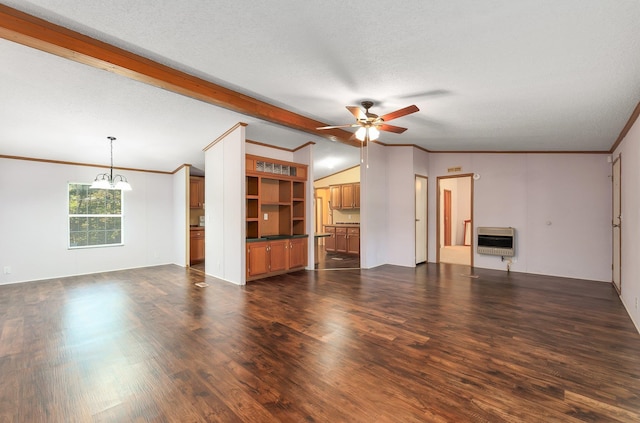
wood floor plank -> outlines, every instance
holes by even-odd
[[[170,265],[0,286],[0,422],[219,422],[238,421],[259,422],[341,421],[360,422],[640,422],[640,337],[611,285],[598,282],[476,269],[472,272],[463,266],[426,264],[413,268],[385,266],[370,270],[304,271],[261,280],[240,287],[208,277],[203,273]],[[210,284],[205,289],[195,286],[196,281]]]

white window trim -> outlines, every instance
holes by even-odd
[[[98,248],[121,247],[125,245],[124,230],[124,224],[125,220],[124,211],[124,191],[120,190],[121,194],[121,201],[120,214],[116,215],[110,214],[73,214],[69,213],[70,202],[69,199],[69,185],[81,185],[90,186],[90,183],[82,182],[67,182],[66,191],[66,209],[67,231],[66,229],[67,247],[70,250],[76,250]],[[121,221],[121,226],[120,243],[108,244],[77,246],[70,246],[71,238],[71,217],[120,217]]]

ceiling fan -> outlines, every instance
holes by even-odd
[[[359,129],[354,133],[350,139],[356,138],[362,141],[377,140],[380,131],[385,131],[399,134],[405,132],[407,128],[391,125],[385,122],[419,111],[418,107],[414,105],[409,106],[381,116],[368,112],[374,103],[371,101],[362,101],[361,104],[364,107],[365,111],[356,106],[345,106],[353,114],[356,119],[356,123],[343,125],[319,127],[318,130],[329,129],[353,127],[359,127]]]

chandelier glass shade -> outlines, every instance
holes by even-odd
[[[102,173],[97,175],[90,188],[95,189],[109,189],[127,191],[131,191],[132,187],[128,182],[127,178],[119,174],[113,175],[113,141],[117,138],[109,136],[111,137],[107,137],[110,141],[111,156],[110,171],[109,173]]]

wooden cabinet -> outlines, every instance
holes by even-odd
[[[246,155],[246,227],[247,247],[247,281],[286,272],[290,270],[302,268],[307,265],[308,238],[306,228],[306,198],[307,166],[295,163],[276,160],[262,157]]]
[[[273,241],[269,242],[269,272],[278,272],[289,269],[289,239],[281,240]]]
[[[269,244],[268,242],[254,242],[247,244],[246,265],[247,263],[247,277],[254,277],[264,275],[268,273],[270,267],[268,250]]]
[[[360,228],[347,228],[347,253],[352,254],[360,254]]]
[[[204,260],[205,256],[205,239],[204,228],[200,229],[194,229],[190,230],[190,264],[196,263]]]
[[[289,268],[292,269],[304,267],[307,265],[307,260],[308,256],[307,252],[308,244],[308,238],[297,238],[289,240]]]
[[[359,209],[360,207],[360,183],[355,183],[353,184],[354,188],[354,197],[353,199],[354,203],[354,208]]]
[[[307,249],[308,237],[300,238],[251,242],[247,243],[247,251],[246,258],[248,279],[257,279],[263,277],[284,273],[290,270],[295,270],[303,268],[307,265]]]
[[[329,205],[331,209],[338,210],[342,209],[342,185],[334,185],[329,187],[330,191],[330,203]]]
[[[252,239],[276,235],[306,235],[306,181],[302,175],[306,175],[306,166],[294,163],[273,160],[256,156],[247,156],[246,193],[246,237]],[[278,169],[279,173],[275,173],[274,169]]]
[[[330,235],[325,238],[325,250],[328,252],[337,252],[360,255],[360,227],[354,227],[329,225],[325,227],[324,231]]]
[[[354,184],[346,184],[342,186],[342,209],[353,209],[355,205],[354,198]]]
[[[336,248],[336,237],[335,239],[336,232],[336,228],[333,226],[325,226],[325,233],[331,234],[328,237],[324,238],[325,250],[328,252],[335,252]]]
[[[191,176],[189,186],[190,201],[189,199],[190,208],[204,208],[204,196],[205,198],[204,189],[204,178],[202,177]]]
[[[338,252],[346,253],[347,251],[347,228],[343,227],[336,227],[336,233],[335,238],[336,242],[336,247],[335,251]]]
[[[329,187],[330,191],[330,207],[334,210],[339,210],[360,209],[360,183],[349,183],[351,184],[332,185]]]

